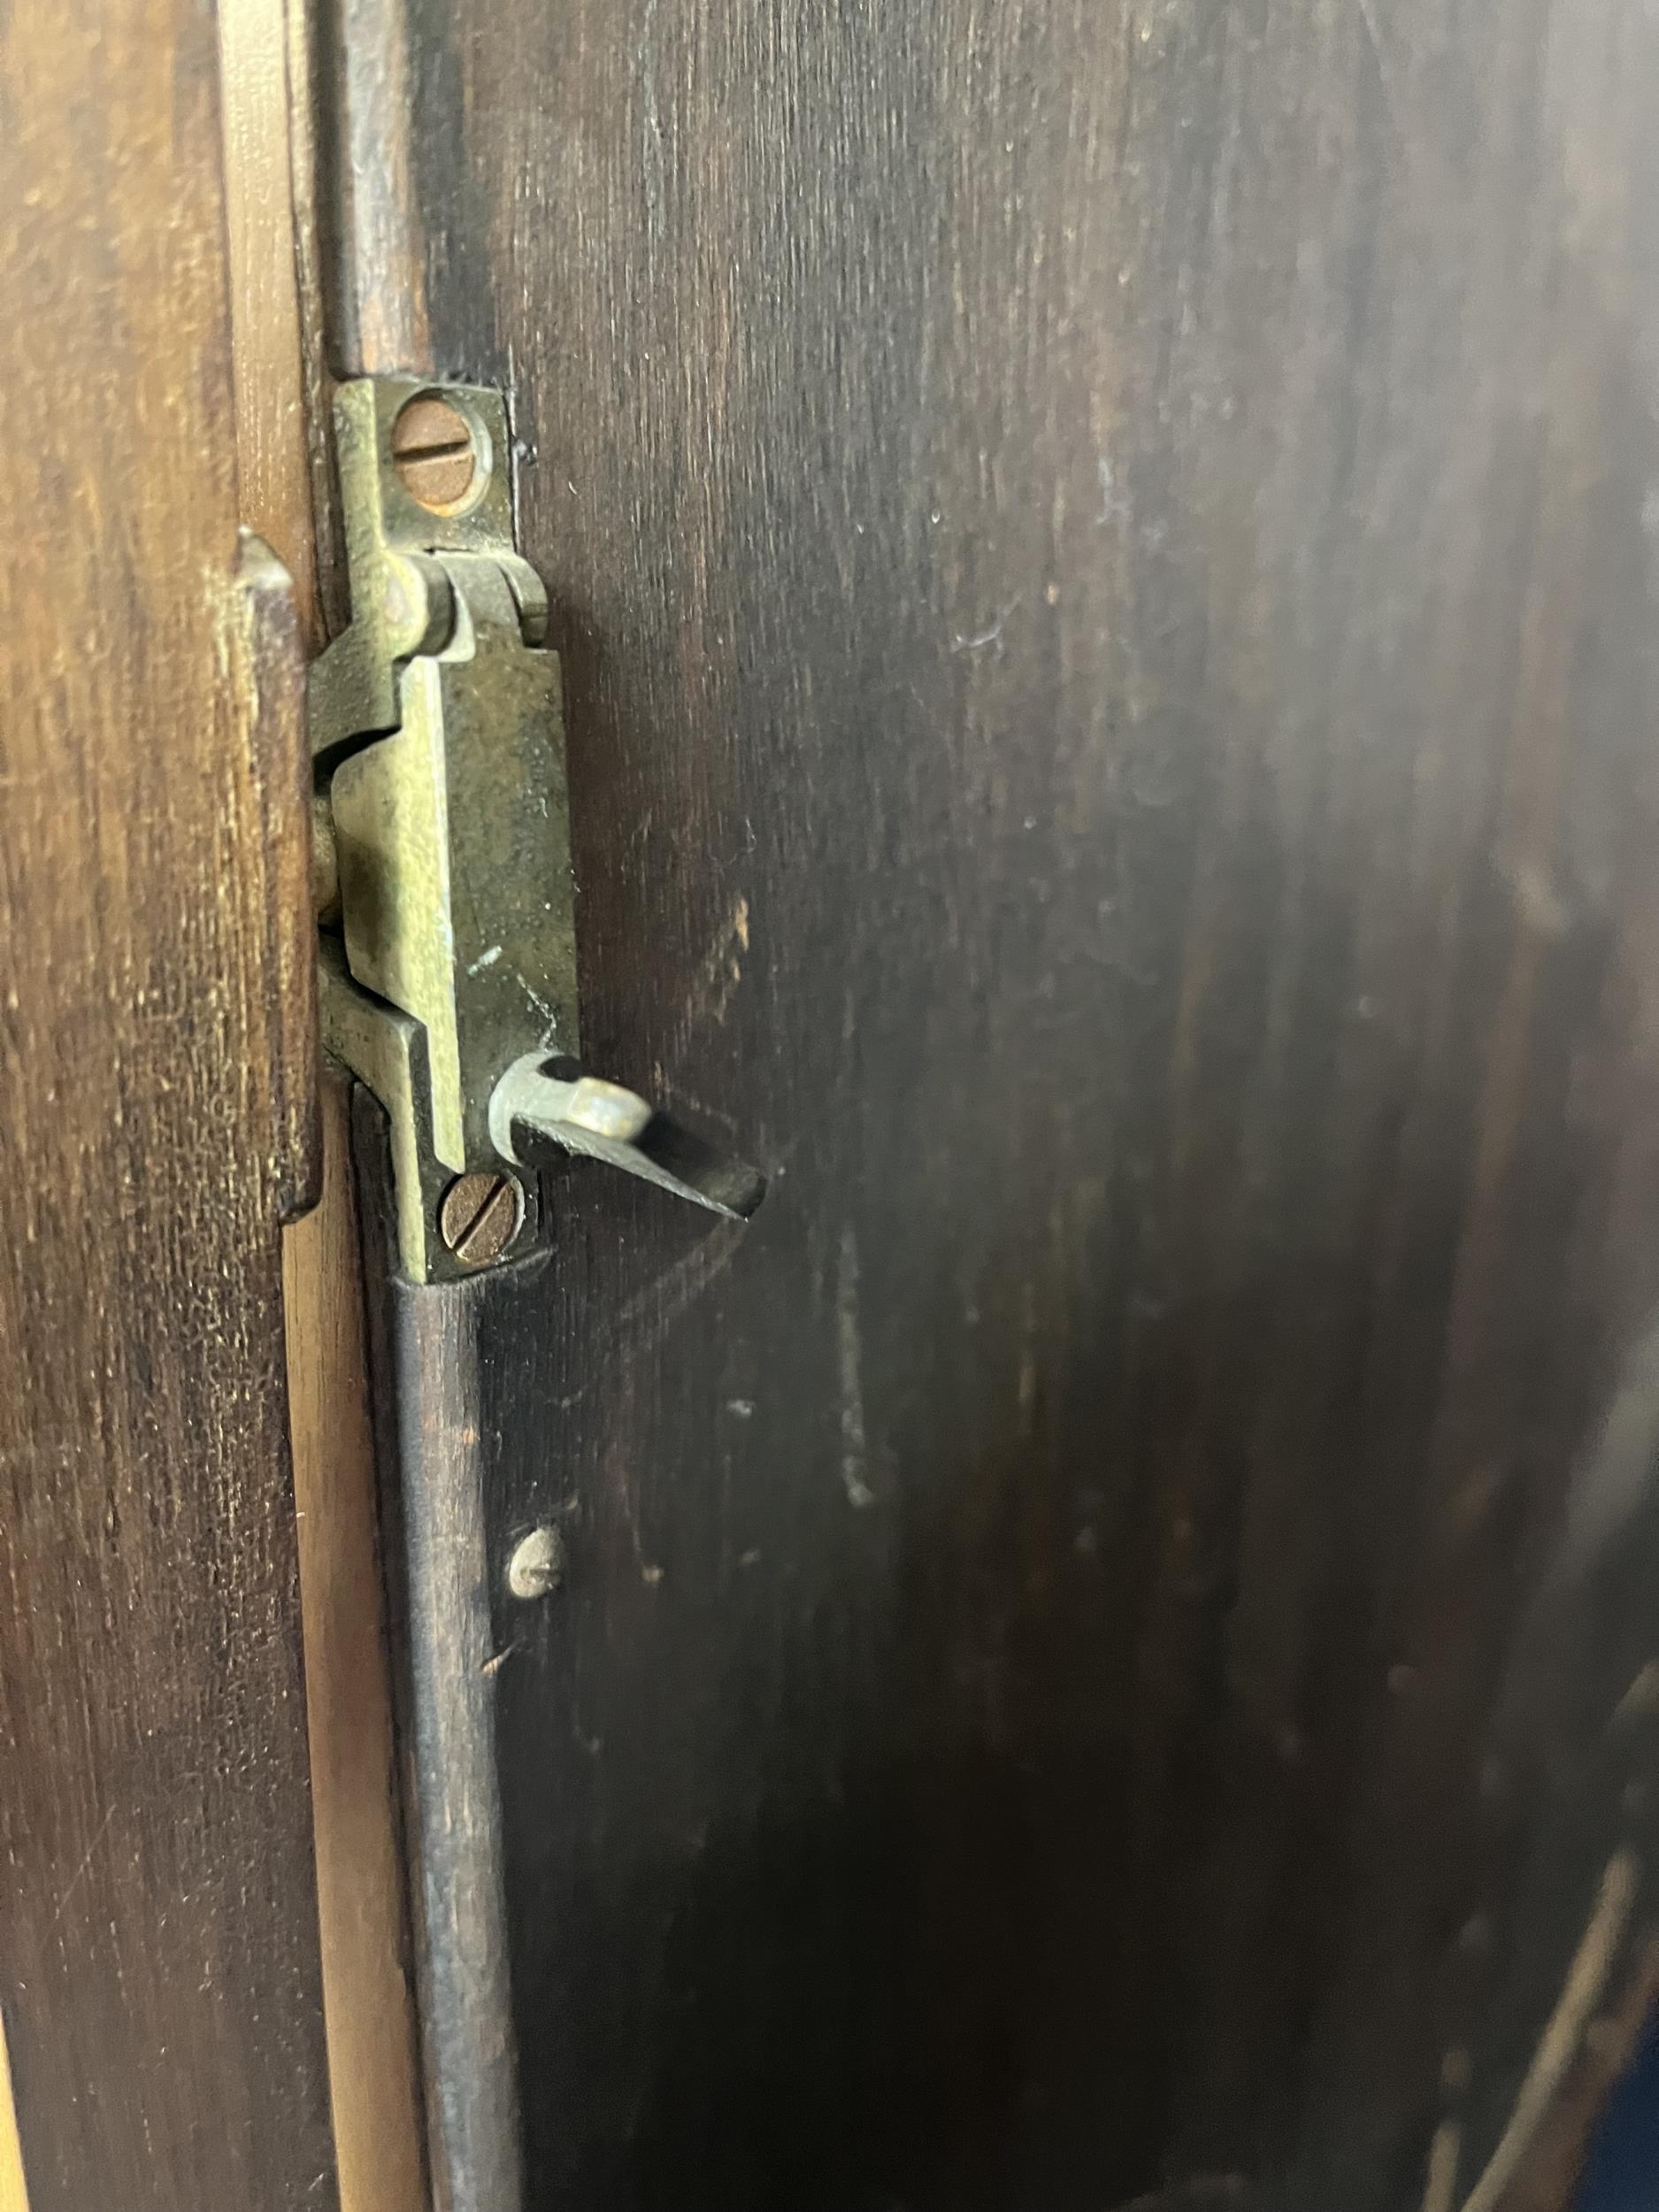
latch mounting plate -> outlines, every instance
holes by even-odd
[[[441,1233],[443,1194],[464,1174],[514,1172],[522,1179],[523,1207],[504,1257],[530,1248],[541,1229],[537,1154],[595,1156],[713,1210],[742,1217],[759,1201],[763,1179],[680,1133],[634,1094],[585,1075],[580,1065],[573,891],[559,660],[547,646],[546,591],[513,544],[509,419],[502,395],[479,388],[380,376],[342,384],[334,396],[334,429],[353,618],[312,667],[310,711],[320,848],[334,864],[320,896],[323,1042],[377,1094],[390,1117],[401,1266],[417,1282],[475,1271]]]

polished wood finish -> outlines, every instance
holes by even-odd
[[[1635,0],[1097,4],[676,10],[650,0],[342,0],[336,344],[345,363],[500,380],[514,397],[522,545],[550,584],[565,670],[588,1059],[753,1147],[775,1188],[750,1231],[719,1230],[595,1173],[566,1187],[553,1269],[489,1286],[477,1326],[501,1666],[495,1679],[532,2204],[539,2208],[1200,2206],[1393,2212],[1489,2201],[1561,2047],[1627,1987],[1650,1921],[1659,1279],[1659,659],[1655,653],[1659,28]],[[565,1587],[534,1609],[500,1595],[515,1534],[552,1515],[569,1548]]]
[[[301,650],[288,579],[254,540],[241,544],[214,20],[184,0],[105,0],[91,27],[35,0],[0,17],[0,270],[7,304],[0,350],[11,433],[0,445],[0,933],[6,970],[0,1010],[0,1987],[31,2212],[248,2212],[333,2203],[282,1355],[279,1222],[309,1200],[313,1179],[316,1052]]]

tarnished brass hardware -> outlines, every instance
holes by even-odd
[[[706,1145],[625,1087],[570,1069],[535,1053],[504,1073],[492,1095],[491,1125],[496,1148],[503,1158],[523,1166],[534,1165],[549,1144],[565,1152],[606,1162],[692,1202],[733,1219],[748,1218],[764,1196],[765,1181],[757,1170]]]
[[[393,459],[401,483],[419,503],[433,512],[452,513],[465,503],[475,480],[479,461],[476,436],[465,416],[444,397],[434,395],[414,398],[403,406],[392,426]]]
[[[500,394],[400,378],[371,378],[341,387],[334,411],[353,620],[312,667],[310,717],[318,802],[324,1043],[379,1096],[390,1116],[401,1263],[414,1280],[442,1279],[533,1248],[541,1225],[538,1177],[526,1174],[510,1236],[463,1238],[440,1212],[458,1179],[533,1165],[539,1144],[597,1157],[718,1211],[749,1212],[764,1186],[754,1171],[723,1162],[631,1094],[580,1075],[572,887],[559,661],[546,647],[546,591],[512,544],[508,421]],[[498,1087],[552,1066],[577,1076],[536,1074],[553,1087],[492,1114]],[[589,1128],[581,1118],[602,1094],[636,1125],[629,1134]]]
[[[523,1193],[515,1178],[504,1171],[472,1171],[457,1179],[447,1191],[440,1207],[439,1222],[444,1247],[469,1269],[478,1269],[503,1256],[518,1233],[524,1213]]]

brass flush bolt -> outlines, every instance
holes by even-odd
[[[324,1044],[379,1097],[390,1118],[400,1266],[416,1282],[452,1279],[535,1249],[543,1234],[538,1167],[569,1154],[597,1158],[713,1210],[742,1217],[760,1202],[764,1179],[703,1145],[633,1093],[586,1074],[580,1065],[574,918],[559,659],[546,647],[547,594],[513,544],[505,404],[497,392],[374,377],[340,387],[334,413],[353,619],[311,669],[311,724],[317,806]]]

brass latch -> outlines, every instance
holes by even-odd
[[[498,393],[373,377],[340,387],[334,411],[353,620],[312,667],[310,712],[316,787],[324,1045],[377,1095],[390,1118],[401,1264],[415,1281],[444,1279],[532,1248],[541,1225],[534,1168],[549,1149],[595,1156],[725,1214],[752,1213],[765,1187],[755,1171],[716,1155],[628,1090],[584,1073],[580,1064],[573,902],[559,658],[548,648],[545,589],[513,545],[506,411]]]

